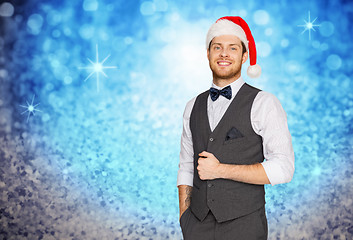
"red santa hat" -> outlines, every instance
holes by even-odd
[[[260,77],[261,73],[261,68],[256,62],[256,47],[254,39],[252,35],[249,27],[245,21],[241,17],[235,16],[227,16],[219,19],[211,26],[207,34],[206,41],[206,48],[208,49],[211,42],[213,38],[218,36],[225,35],[233,35],[238,37],[244,44],[249,54],[250,61],[250,65],[247,70],[247,75],[252,78]]]

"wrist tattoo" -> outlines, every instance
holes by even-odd
[[[186,192],[187,198],[186,196],[185,203],[186,207],[189,207],[191,202],[191,198],[192,188],[193,187],[189,186],[186,188]]]

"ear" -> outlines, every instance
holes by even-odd
[[[244,53],[242,57],[242,64],[243,64],[247,61],[248,57],[248,51]]]
[[[207,50],[207,56],[208,60],[210,60],[209,56],[210,52],[209,47]]]

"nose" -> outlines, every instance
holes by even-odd
[[[220,56],[223,57],[229,57],[229,54],[227,49],[225,48],[224,47],[220,53]]]

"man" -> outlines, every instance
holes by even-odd
[[[250,66],[247,72],[250,77],[259,77],[262,68],[256,63],[256,52],[255,43],[248,26],[244,20],[239,17],[223,17],[213,24],[208,32],[206,41],[207,55],[213,75],[213,81],[212,88],[196,97],[187,103],[183,118],[183,128],[177,185],[179,190],[180,222],[183,235],[185,240],[238,240],[267,239],[267,221],[265,211],[265,197],[264,184],[277,184],[290,182],[294,172],[294,154],[287,124],[286,114],[277,98],[271,94],[255,88],[245,83],[241,76],[241,68],[250,56]]]

